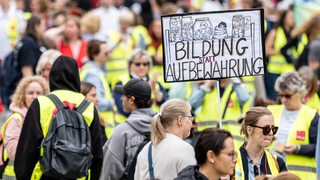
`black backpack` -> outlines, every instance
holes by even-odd
[[[19,41],[16,46],[15,49],[10,52],[5,58],[1,66],[0,73],[1,71],[0,78],[2,83],[1,84],[5,87],[15,87],[15,84],[21,79],[22,75],[22,74],[18,66],[19,51],[22,46],[23,46],[23,42],[21,41]]]
[[[52,118],[48,132],[42,143],[42,147],[44,151],[43,155],[40,160],[41,169],[44,175],[61,179],[74,179],[86,176],[88,175],[88,171],[91,165],[92,158],[90,130],[82,114],[90,103],[85,98],[80,105],[72,110],[64,106],[57,96],[50,94],[48,96],[55,104],[58,110],[56,114]]]

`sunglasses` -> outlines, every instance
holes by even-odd
[[[289,99],[297,92],[295,92],[291,94],[279,94],[278,96],[280,99],[284,97],[284,98]]]
[[[137,62],[133,62],[131,63],[138,67],[142,65],[146,67],[147,66],[149,66],[149,62],[145,63]]]
[[[251,124],[248,126],[259,128],[263,130],[262,133],[263,131],[263,135],[268,135],[272,129],[273,135],[275,135],[276,134],[279,127],[273,125],[271,126],[267,126],[263,127],[257,126],[253,124]]]

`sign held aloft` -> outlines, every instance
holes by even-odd
[[[251,9],[249,10],[241,10],[214,12],[207,12],[187,14],[183,14],[165,15],[161,17],[163,38],[164,75],[166,82],[192,81],[194,80],[215,79],[245,76],[253,76],[265,74],[265,69],[264,26],[263,9]]]

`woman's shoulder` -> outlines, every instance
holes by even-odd
[[[180,171],[178,175],[174,180],[207,180],[207,179],[204,175],[200,173],[197,166],[191,165],[189,166],[188,166],[181,171]]]

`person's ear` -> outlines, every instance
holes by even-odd
[[[130,98],[130,103],[133,104],[134,104],[135,98],[136,97],[132,96]]]
[[[181,127],[182,126],[182,122],[183,118],[182,116],[177,116],[177,123],[178,127]]]
[[[207,151],[207,160],[212,164],[216,163],[215,162],[215,158],[216,158],[215,154],[212,150],[208,150],[210,151]]]
[[[247,134],[250,135],[252,134],[253,130],[254,129],[250,126],[247,126],[246,129]]]

